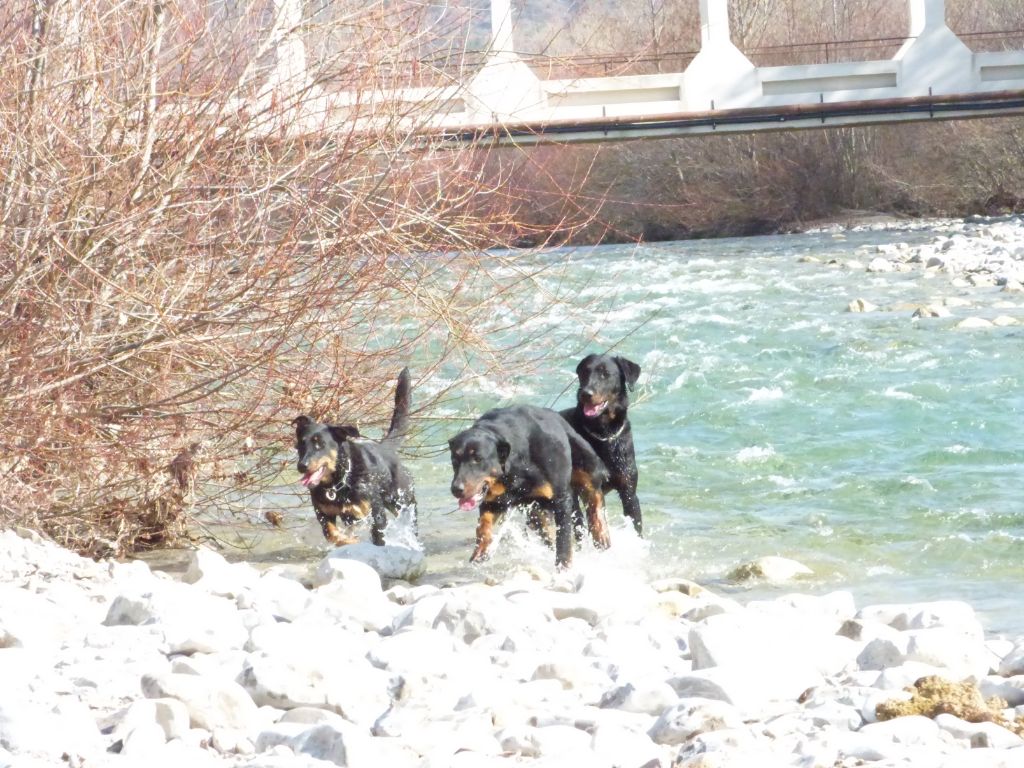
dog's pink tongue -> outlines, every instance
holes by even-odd
[[[583,407],[584,415],[588,417],[593,417],[599,415],[603,410],[603,404],[601,405],[586,405]]]
[[[319,481],[324,473],[324,467],[320,467],[317,469],[307,473],[301,478],[301,483],[306,487],[311,487],[316,485]]]
[[[465,511],[470,511],[476,508],[477,504],[477,501],[475,497],[471,497],[469,498],[464,498],[459,500],[458,506],[460,510]]]

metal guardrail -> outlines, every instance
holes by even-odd
[[[699,51],[668,50],[660,51],[647,50],[629,53],[556,56],[544,53],[516,52],[543,80],[683,72]],[[757,66],[826,63],[889,59],[909,38],[904,35],[844,40],[830,40],[758,46],[742,51]],[[393,88],[396,78],[412,86],[452,85],[462,83],[487,61],[487,50],[468,50],[427,55],[417,59],[403,59],[383,68],[380,63],[362,65],[353,63],[342,79],[360,79],[368,73],[378,79],[388,79]],[[1024,49],[1024,29],[956,33],[975,52]]]

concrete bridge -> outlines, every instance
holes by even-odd
[[[1024,114],[1024,50],[976,53],[946,25],[945,0],[909,0],[909,29],[896,54],[886,59],[779,66],[757,66],[731,42],[727,0],[700,0],[701,48],[681,72],[542,80],[515,49],[510,0],[491,0],[492,40],[482,65],[465,83],[373,93],[372,99],[407,108],[409,126],[426,140],[447,143],[480,142],[522,144],[662,137],[720,132],[739,132]],[[304,102],[286,121],[293,130],[310,121],[345,122],[359,126],[368,94],[335,93]],[[278,42],[278,70],[272,78],[275,88],[286,87],[299,74],[304,56],[299,39],[285,32]],[[276,0],[283,16],[296,0]]]

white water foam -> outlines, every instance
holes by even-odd
[[[772,446],[751,446],[742,449],[736,454],[735,459],[738,463],[753,463],[765,461],[777,454]]]

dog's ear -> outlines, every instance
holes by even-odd
[[[330,430],[332,434],[338,442],[342,442],[347,439],[354,438],[359,438],[361,435],[357,427],[350,425],[331,425]]]
[[[615,357],[614,359],[622,373],[626,385],[631,392],[633,390],[641,372],[640,366],[633,362],[623,357]]]
[[[496,450],[503,473],[505,471],[506,463],[510,453],[510,444],[502,438],[498,438],[496,445]]]
[[[576,368],[576,374],[578,378],[581,377],[584,371],[589,365],[591,361],[598,356],[592,353],[583,358],[578,364]]]
[[[308,426],[314,423],[312,419],[305,415],[300,415],[292,420],[291,424],[295,427],[297,436],[301,434]]]

